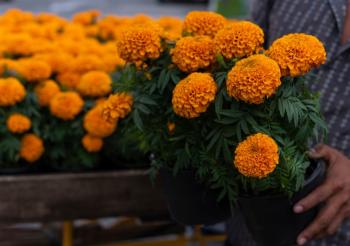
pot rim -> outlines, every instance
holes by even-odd
[[[316,159],[318,160],[310,160],[310,163],[314,162],[315,164],[316,162],[316,166],[314,170],[310,176],[305,180],[303,185],[302,188],[305,188],[311,185],[314,180],[321,174],[325,172],[326,166],[325,162],[321,159]],[[274,199],[278,199],[286,197],[286,195],[281,193],[280,194],[262,195],[251,195],[239,194],[239,199],[253,199],[251,198],[258,199],[267,199],[265,198]],[[297,194],[298,191],[296,191],[293,195]]]

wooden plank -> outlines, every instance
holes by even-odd
[[[132,170],[128,171],[119,171],[87,173],[50,174],[36,175],[0,176],[0,219],[1,223],[12,222],[67,220],[81,218],[96,218],[122,215],[148,217],[161,217],[167,215],[167,209],[159,185],[153,187],[150,182],[147,172],[143,170]]]

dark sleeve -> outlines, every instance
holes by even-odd
[[[251,0],[250,11],[250,20],[255,23],[259,25],[264,31],[266,37],[268,36],[269,26],[269,15],[275,1],[276,0]],[[267,37],[264,42],[267,43]]]

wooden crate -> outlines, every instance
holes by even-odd
[[[59,221],[83,218],[94,218],[116,216],[120,215],[147,217],[154,218],[159,217],[163,217],[168,215],[166,204],[159,185],[153,187],[149,179],[147,172],[143,170],[131,170],[127,171],[118,171],[87,173],[76,173],[54,174],[0,176],[0,219],[1,223],[12,223],[34,221],[46,222],[47,221]]]

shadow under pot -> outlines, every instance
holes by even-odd
[[[299,191],[291,198],[282,195],[260,196],[241,196],[238,201],[240,211],[246,223],[248,229],[251,234],[252,238],[256,241],[258,245],[269,246],[289,246],[296,245],[296,239],[300,232],[310,224],[316,216],[320,208],[319,206],[300,214],[295,214],[293,211],[293,207],[295,203],[306,196],[322,183],[325,177],[326,167],[324,161],[318,161],[316,162],[312,162],[308,170],[309,175],[306,178],[303,188]]]
[[[228,200],[223,200],[220,202],[216,202],[220,191],[211,189],[204,185],[197,182],[196,179],[195,171],[190,170],[179,172],[175,177],[171,169],[164,168],[160,170],[161,179],[164,195],[167,201],[168,209],[173,220],[181,224],[188,225],[209,225],[224,221],[231,217],[231,209]]]

